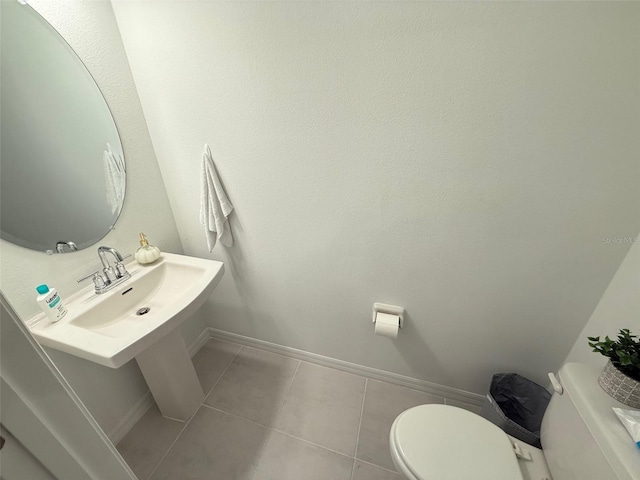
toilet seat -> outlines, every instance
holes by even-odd
[[[429,404],[412,408],[399,415],[391,428],[390,437],[391,456],[397,468],[410,480],[523,480],[522,474],[508,436],[499,428],[482,417],[460,408],[445,405]]]

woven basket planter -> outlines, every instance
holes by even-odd
[[[633,408],[640,408],[640,382],[628,376],[621,372],[609,361],[604,368],[598,380],[599,384],[606,393],[618,401]]]

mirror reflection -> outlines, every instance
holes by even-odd
[[[101,93],[86,67],[57,31],[29,6],[13,2],[0,2],[0,39],[2,79],[0,91],[1,113],[0,173],[0,222],[1,238],[21,246],[40,251],[66,252],[89,247],[106,235],[116,222],[123,205],[126,181],[123,150],[113,118]]]

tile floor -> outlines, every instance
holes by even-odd
[[[206,395],[196,414],[186,423],[164,419],[154,405],[118,445],[118,449],[140,480],[215,480],[402,480],[395,470],[389,453],[388,438],[390,427],[396,416],[407,408],[424,403],[450,403],[478,412],[479,408],[407,388],[375,380],[257,349],[213,339],[192,359]]]

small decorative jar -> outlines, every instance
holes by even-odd
[[[620,402],[633,408],[640,409],[640,382],[626,375],[620,371],[613,365],[611,361],[608,361],[597,381],[604,391],[609,395]]]

